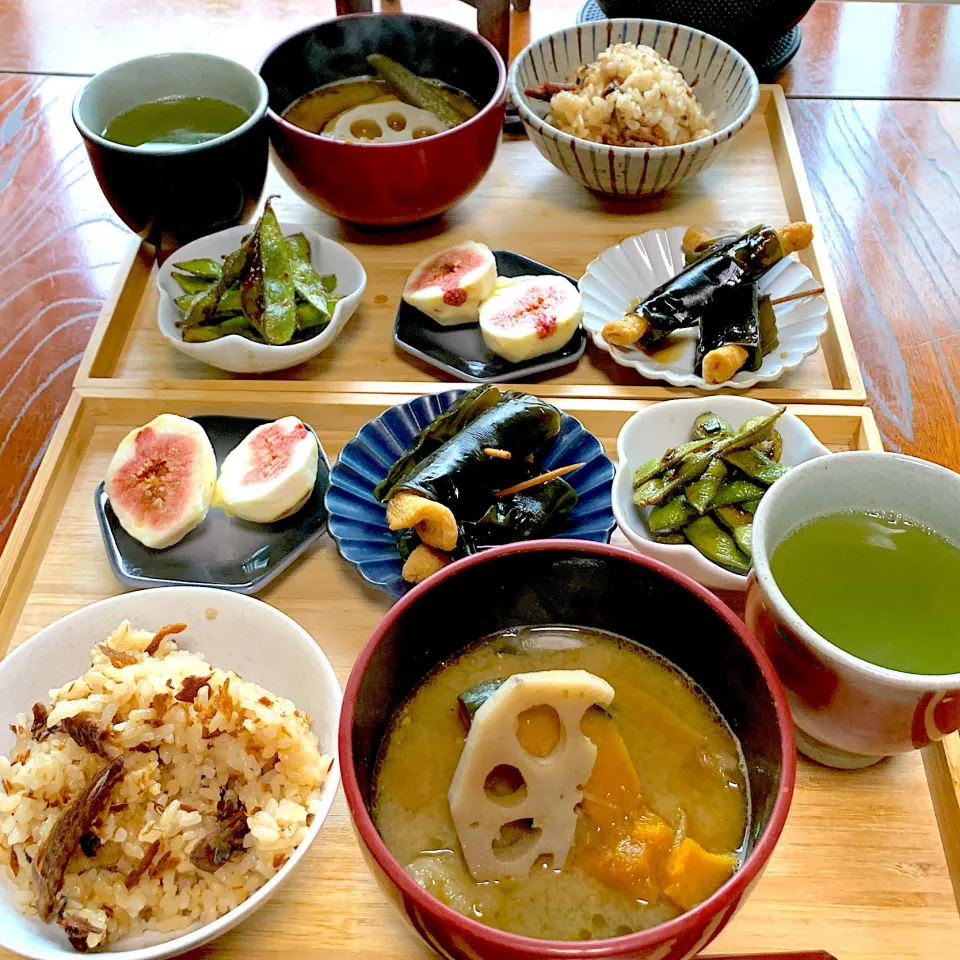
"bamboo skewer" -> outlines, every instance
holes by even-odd
[[[585,462],[569,465],[557,468],[499,491],[495,492],[494,497],[502,497],[522,491],[549,481],[556,478],[561,477],[585,465]]]
[[[817,288],[798,292],[782,297],[770,301],[771,306],[776,306],[785,303],[797,300],[820,295],[825,292],[825,288],[821,286]]]

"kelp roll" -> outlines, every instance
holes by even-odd
[[[405,477],[379,495],[381,499],[388,499],[398,492],[408,492],[445,504],[462,518],[489,506],[493,491],[510,486],[528,465],[525,458],[538,452],[560,430],[560,414],[556,408],[537,397],[516,393],[505,393],[498,404],[487,409],[415,466]],[[490,455],[489,449],[510,453],[509,459]]]
[[[559,529],[577,504],[578,496],[573,487],[562,478],[555,478],[537,486],[497,499],[478,520],[461,523],[460,527],[462,551],[466,553],[474,553],[480,548],[547,536]]]
[[[387,500],[402,479],[410,475],[417,465],[455,436],[461,429],[502,400],[504,395],[498,387],[484,385],[475,388],[460,396],[447,410],[440,414],[419,432],[410,446],[392,466],[387,476],[374,490],[374,495],[382,502]]]
[[[718,288],[701,314],[694,372],[710,383],[721,383],[727,381],[740,369],[756,371],[762,363],[762,356],[758,308],[758,290],[755,282],[742,285]]]
[[[718,288],[737,285],[757,280],[784,257],[785,251],[777,230],[764,225],[757,225],[731,242],[719,242],[712,251],[657,288],[632,311],[647,321],[647,330],[639,340],[644,347],[652,347],[670,333],[682,328],[696,325],[705,311],[709,311],[711,301]]]

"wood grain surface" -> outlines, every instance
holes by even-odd
[[[334,0],[85,0],[79,4],[56,0],[6,0],[0,6],[0,71],[91,74],[126,58],[172,50],[194,50],[215,53],[255,65],[270,46],[288,34],[334,15]],[[960,59],[956,56],[960,35],[960,7],[946,4],[849,3],[819,0],[804,19],[801,50],[780,79],[789,93],[806,97],[960,97]],[[515,52],[533,38],[572,24],[584,0],[533,0],[528,14],[512,13],[511,48]],[[403,0],[404,11],[438,16],[475,28],[476,10],[455,0]]]
[[[796,793],[785,831],[754,893],[711,950],[720,953],[826,949],[841,960],[952,958],[960,927],[921,757],[912,753],[850,775],[800,760]],[[61,431],[45,469],[48,481],[34,491],[17,533],[23,565],[12,571],[8,555],[0,564],[0,650],[12,635],[14,646],[67,612],[121,590],[110,572],[91,505],[95,488],[124,432],[162,411],[188,415],[224,412],[272,417],[294,414],[313,426],[331,458],[364,422],[397,397],[282,394],[269,384],[244,385],[242,389],[213,395],[200,389],[165,394],[143,390],[72,401],[73,429]],[[190,957],[277,960],[291,955],[342,960],[427,960],[434,955],[407,927],[376,886],[359,853],[341,793],[317,841],[277,896],[250,920]],[[338,555],[326,536],[264,591],[263,599],[292,616],[320,642],[343,684],[358,651],[390,603],[386,595],[366,585]],[[877,446],[868,409],[800,406],[793,408],[832,449]],[[622,423],[639,406],[634,401],[562,401],[612,452]]]
[[[960,313],[960,147],[960,105],[953,102],[794,100],[788,104],[814,199],[815,212],[859,359],[870,402],[888,447],[960,468],[960,329],[957,318]],[[9,334],[0,347],[0,544],[4,540],[54,423],[63,406],[86,339],[131,239],[101,196],[69,116],[69,104],[83,81],[72,78],[0,77],[0,301]],[[380,290],[372,276],[370,294],[395,298],[396,290]],[[386,356],[390,356],[389,329],[384,330]]]
[[[79,361],[130,234],[115,218],[100,193],[70,118],[70,102],[78,86],[77,80],[0,76],[0,318],[4,332],[0,342],[0,543],[5,542],[10,526],[69,394]]]
[[[391,335],[406,275],[424,258],[453,243],[479,239],[494,249],[511,249],[579,279],[592,259],[633,234],[679,225],[706,224],[721,232],[732,227],[816,219],[785,100],[777,86],[764,86],[756,113],[722,156],[703,173],[664,195],[631,204],[597,198],[545,160],[523,136],[502,144],[492,168],[472,195],[438,221],[397,234],[358,229],[342,224],[304,204],[275,173],[265,192],[280,195],[274,206],[283,223],[305,224],[345,244],[363,263],[369,280],[360,307],[335,342],[312,361],[268,376],[302,390],[405,392],[412,381],[425,390],[463,382],[394,345]],[[77,375],[77,382],[100,386],[184,383],[200,379],[224,382],[241,379],[173,349],[157,327],[159,295],[150,256],[143,250],[119,274],[111,305],[104,310]],[[837,291],[819,236],[799,257],[826,291],[829,327],[816,352],[774,382],[760,384],[746,392],[775,402],[863,403],[863,386]],[[641,377],[591,342],[579,363],[533,378],[536,391],[546,395],[661,399],[698,393]]]

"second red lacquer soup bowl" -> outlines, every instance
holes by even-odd
[[[443,213],[471,192],[489,169],[499,144],[505,112],[506,72],[501,56],[485,38],[453,24],[422,16],[361,14],[341,17],[308,28],[280,42],[263,60],[258,71],[268,87],[270,135],[277,167],[285,180],[304,200],[342,220],[366,226],[392,227],[419,222]],[[422,139],[390,143],[349,142],[309,132],[285,120],[282,113],[299,97],[320,86],[374,73],[366,59],[369,54],[384,54],[426,79],[439,80],[468,94],[480,111],[458,126]]]
[[[450,565],[408,593],[391,608],[359,656],[347,684],[339,731],[342,783],[363,854],[382,889],[431,947],[453,960],[681,960],[696,955],[719,934],[754,887],[782,831],[792,796],[796,771],[794,736],[785,694],[768,658],[744,625],[719,599],[688,577],[663,564],[618,547],[574,540],[544,540],[493,548]],[[395,709],[430,671],[465,646],[484,637],[516,627],[560,624],[603,630],[638,641],[678,666],[710,697],[740,742],[749,784],[751,811],[741,867],[713,895],[674,919],[629,935],[585,941],[544,940],[505,932],[458,913],[421,887],[388,850],[371,816],[372,786],[379,746]]]

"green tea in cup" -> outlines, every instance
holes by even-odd
[[[931,530],[902,516],[877,512],[847,511],[821,516],[791,531],[775,548],[769,563],[772,575],[788,603],[809,627],[838,647],[859,658],[879,666],[906,673],[936,675],[960,672],[960,623],[956,611],[956,592],[960,579],[960,548]]]
[[[102,136],[113,142],[132,147],[166,145],[197,145],[219,137],[242,125],[249,118],[249,112],[233,104],[216,98],[201,96],[170,96],[141,104],[118,115],[110,121],[102,132]]]

